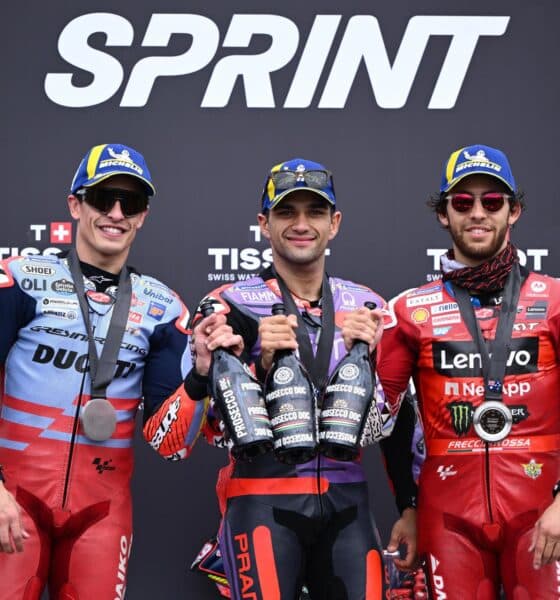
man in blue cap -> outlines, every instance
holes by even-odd
[[[0,365],[5,372],[0,425],[0,600],[38,600],[47,584],[53,600],[90,600],[124,598],[132,535],[130,483],[133,466],[133,438],[136,412],[143,395],[146,424],[191,367],[185,325],[189,313],[177,295],[161,282],[126,266],[130,248],[148,213],[149,200],[155,191],[147,165],[141,153],[120,143],[94,146],[82,160],[72,182],[67,204],[76,224],[75,246],[65,256],[27,256],[4,262],[0,276]],[[195,439],[206,406],[186,400],[175,404],[175,412],[189,410],[191,428],[183,430],[177,455],[186,455]],[[154,447],[164,450],[166,435],[172,427],[168,426],[147,437]]]
[[[356,600],[360,599],[377,600],[381,598],[384,580],[379,539],[370,513],[366,478],[359,460],[336,460],[320,454],[301,464],[286,464],[270,452],[246,460],[233,460],[220,476],[218,490],[223,517],[219,535],[219,542],[232,598],[297,598],[304,583],[312,598]],[[278,350],[297,350],[318,391],[322,391],[328,377],[356,339],[367,343],[373,354],[381,333],[381,309],[385,304],[381,297],[364,286],[325,274],[325,251],[329,242],[338,234],[341,218],[337,205],[331,173],[322,164],[298,158],[275,165],[267,174],[258,221],[262,235],[270,242],[273,260],[271,265],[254,278],[217,288],[206,297],[244,340],[244,359],[255,368],[260,381],[264,381]],[[203,356],[210,362],[205,346],[205,321],[195,318],[194,339],[197,360],[195,377],[199,380],[205,394]],[[210,412],[209,423],[214,425],[215,439],[224,444],[223,430]],[[282,302],[289,313],[271,316],[272,306]],[[363,305],[368,300],[379,308],[373,311]],[[281,379],[290,378],[294,374],[286,369]],[[383,404],[383,395],[376,394],[376,402]],[[291,414],[285,413],[284,426]]]
[[[558,498],[560,467],[560,282],[522,267],[509,235],[524,206],[506,155],[498,149],[479,144],[459,149],[451,154],[444,167],[439,194],[430,203],[441,225],[449,231],[453,247],[441,257],[442,280],[406,291],[391,302],[392,322],[385,329],[379,372],[387,398],[396,411],[410,376],[415,384],[425,435],[427,457],[420,475],[418,509],[418,552],[424,559],[433,598],[497,599],[501,585],[507,598],[524,599],[558,597],[558,570],[553,563],[560,558],[560,502]],[[387,455],[402,453],[403,446],[396,435],[383,442]],[[400,523],[396,523],[389,549],[398,548]]]

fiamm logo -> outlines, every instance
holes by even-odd
[[[126,73],[119,59],[108,52],[89,44],[90,36],[103,33],[106,47],[130,47],[141,37],[128,19],[117,14],[100,12],[82,15],[69,22],[60,33],[58,40],[59,55],[72,67],[68,72],[47,72],[44,87],[46,95],[53,103],[68,107],[86,107],[98,105],[112,98],[126,81],[119,105],[123,107],[142,107],[148,103],[157,78],[186,76],[207,68],[214,59],[222,39],[222,49],[244,49],[239,55],[234,52],[221,58],[214,64],[200,104],[201,108],[222,108],[228,105],[238,78],[242,80],[247,108],[276,108],[279,101],[270,75],[290,65],[291,82],[287,94],[280,102],[283,108],[309,108],[317,97],[317,108],[344,109],[361,64],[365,66],[377,106],[387,109],[401,109],[406,103],[431,36],[449,37],[449,47],[436,78],[433,73],[425,75],[435,82],[428,109],[451,109],[455,104],[481,36],[504,36],[510,16],[445,16],[421,15],[410,17],[393,63],[389,58],[379,22],[374,15],[356,15],[349,18],[342,33],[342,15],[316,15],[305,41],[297,24],[287,17],[269,14],[233,14],[224,37],[214,21],[204,15],[153,13],[140,45],[147,48],[167,48],[173,35],[189,36],[186,50],[177,56],[144,56]],[[271,39],[268,49],[257,54],[246,53],[255,36],[267,36]],[[73,84],[76,71],[91,73],[91,82],[84,86]],[[327,62],[331,67],[325,80],[323,74]],[[323,90],[318,90],[319,82],[324,80]]]

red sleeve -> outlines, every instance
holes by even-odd
[[[393,414],[397,413],[403,395],[407,388],[410,378],[415,372],[418,354],[418,335],[415,325],[408,320],[405,309],[406,303],[405,297],[406,291],[401,295],[390,301],[386,315],[383,335],[378,358],[377,370],[388,402]]]

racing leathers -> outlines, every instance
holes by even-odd
[[[23,524],[29,535],[20,554],[0,553],[0,600],[38,600],[47,582],[52,600],[91,600],[123,598],[132,540],[130,482],[133,466],[133,437],[137,410],[144,395],[145,417],[151,416],[191,368],[185,325],[189,314],[178,296],[155,278],[131,272],[132,296],[127,322],[107,397],[117,413],[116,429],[107,441],[94,441],[85,436],[79,413],[90,397],[91,384],[88,355],[88,338],[66,258],[49,256],[29,257],[6,260],[0,272],[0,363],[4,370],[0,420],[0,462],[4,468],[5,484],[23,510]],[[102,351],[118,289],[116,276],[82,263],[89,315],[98,354]],[[190,403],[189,430],[184,429],[180,453],[187,454],[196,437],[205,414],[205,403]],[[165,418],[157,414],[158,423],[165,424]]]
[[[492,600],[498,597],[500,581],[508,599],[520,600],[560,598],[559,574],[554,564],[535,572],[529,550],[532,529],[540,514],[551,502],[551,489],[560,476],[560,283],[554,279],[522,269],[522,285],[506,361],[503,395],[513,417],[513,427],[508,436],[497,442],[484,442],[473,430],[473,412],[484,400],[484,383],[481,370],[481,355],[463,319],[450,282],[431,283],[405,292],[391,302],[392,321],[384,326],[384,350],[378,366],[384,390],[393,409],[397,410],[400,396],[412,374],[415,383],[424,431],[427,455],[420,478],[418,508],[418,551],[426,560],[433,598]],[[471,300],[477,321],[486,341],[495,337],[502,291],[472,296]]]
[[[232,461],[220,474],[217,490],[223,517],[218,538],[233,599],[297,599],[304,582],[309,589],[311,597],[325,599],[381,599],[383,581],[380,541],[369,509],[367,485],[360,461],[344,462],[328,459],[320,455],[305,464],[289,465],[280,463],[271,451],[250,461]],[[272,304],[282,302],[282,295],[272,270],[268,268],[258,277],[218,288],[205,298],[214,300],[216,311],[223,311],[234,332],[242,335],[245,344],[244,359],[250,364],[259,364],[260,344],[258,333],[259,319],[270,316]],[[335,316],[334,340],[330,357],[329,374],[346,352],[340,329],[346,313],[359,307],[369,300],[381,307],[385,305],[382,299],[366,287],[331,277],[329,282],[333,297]],[[297,308],[302,313],[314,351],[321,329],[321,308],[294,297]],[[218,421],[209,413],[208,425],[215,425],[207,435],[221,441],[222,433],[217,426]],[[378,389],[376,401],[383,405],[383,394]]]

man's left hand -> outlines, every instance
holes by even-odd
[[[534,569],[539,569],[543,566],[555,561],[560,560],[560,495],[558,495],[537,521],[534,528],[529,552],[533,552],[533,565]]]
[[[355,340],[360,340],[365,342],[369,345],[370,353],[373,352],[380,340],[383,332],[383,320],[382,313],[380,309],[371,310],[365,307],[360,307],[346,315],[343,323],[341,332],[346,349],[350,350]]]

